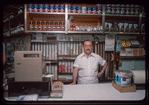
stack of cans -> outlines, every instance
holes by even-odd
[[[64,4],[28,4],[28,12],[59,12],[64,13],[65,9]]]

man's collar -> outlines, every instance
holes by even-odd
[[[92,53],[88,56],[92,56],[95,57],[93,52],[90,52]],[[81,58],[85,56],[85,55],[84,51]]]

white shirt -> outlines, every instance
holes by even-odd
[[[76,59],[73,66],[76,67],[78,67],[78,83],[84,84],[84,83],[88,84],[89,83],[98,83],[98,75],[97,77],[98,73],[98,65],[100,64],[101,66],[105,66],[104,65],[106,61],[100,56],[94,53],[91,53],[89,57],[87,58],[89,59],[86,58],[84,53],[83,53],[79,55]]]

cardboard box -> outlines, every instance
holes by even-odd
[[[139,56],[143,56],[143,48],[139,48]]]
[[[62,85],[62,81],[57,81],[53,83],[52,86],[52,90],[62,90],[63,89]]]
[[[115,84],[114,80],[112,80],[112,86],[120,92],[135,92],[136,90],[136,85],[132,84],[132,86],[122,86]]]
[[[133,56],[139,56],[139,55],[138,52],[139,54],[139,49],[137,48],[133,48]]]

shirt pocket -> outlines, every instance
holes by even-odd
[[[98,64],[96,60],[92,61],[92,68],[93,70],[97,70],[98,68]]]

